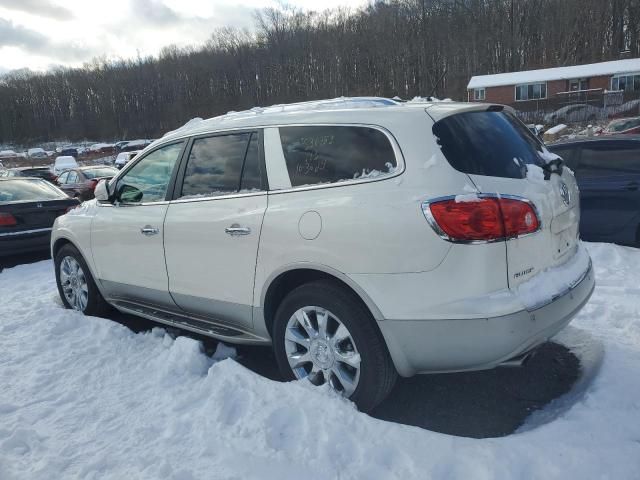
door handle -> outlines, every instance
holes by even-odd
[[[625,189],[630,191],[634,191],[638,190],[638,183],[633,181],[634,182],[629,182],[625,187]]]
[[[145,225],[147,226],[140,228],[140,233],[146,236],[150,236],[155,235],[159,233],[159,229],[151,226],[149,225]]]
[[[225,230],[226,233],[232,236],[239,236],[248,235],[251,233],[251,229],[248,227],[243,227],[238,224],[233,224],[229,227],[226,227]]]

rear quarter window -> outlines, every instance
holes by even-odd
[[[398,167],[394,151],[389,139],[384,133],[371,127],[349,126],[298,126],[294,127],[281,127],[279,131],[284,155],[292,187],[338,182],[357,179],[374,178],[394,173]]]
[[[433,132],[444,155],[452,167],[459,171],[468,174],[510,178],[526,178],[526,165],[544,166],[544,161],[541,156],[543,149],[541,142],[511,113],[503,111],[474,111],[455,114],[436,122],[433,127]]]

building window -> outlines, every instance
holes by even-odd
[[[611,81],[611,89],[615,91],[640,91],[640,73],[633,74],[629,74],[614,76]]]
[[[515,97],[516,101],[520,101],[540,99],[545,99],[547,95],[546,83],[531,83],[533,84],[516,85],[515,90]]]
[[[588,90],[589,86],[588,85],[588,79],[584,78],[580,79],[573,79],[569,81],[569,91],[581,91]]]
[[[485,99],[485,88],[477,88],[475,89],[474,90],[474,100],[479,101],[484,101]]]

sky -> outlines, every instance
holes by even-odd
[[[96,58],[111,60],[132,58],[158,54],[163,47],[170,45],[182,46],[203,44],[216,28],[227,26],[252,29],[254,22],[254,13],[256,9],[279,6],[279,2],[271,0],[0,0],[0,74],[19,69],[27,68],[31,70],[42,71],[61,66],[80,66]],[[324,0],[320,2],[309,0],[289,0],[288,5],[307,10],[340,6],[356,7],[366,4],[366,0]]]

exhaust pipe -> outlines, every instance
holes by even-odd
[[[525,366],[535,354],[537,352],[537,348],[529,351],[507,360],[499,364],[498,367],[517,368]]]

